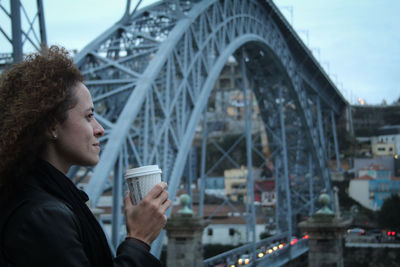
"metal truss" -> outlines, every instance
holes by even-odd
[[[42,45],[46,45],[46,32],[42,0],[36,0],[36,10],[26,9],[20,0],[7,0],[5,1],[0,1],[0,18],[3,23],[0,26],[0,41],[2,45],[0,53],[0,69],[13,62],[18,62],[22,60],[24,51],[28,52],[39,51]]]
[[[250,83],[242,85],[245,95],[248,88],[255,96],[270,144],[271,156],[267,160],[273,164],[278,196],[276,214],[278,227],[288,238],[296,232],[296,223],[299,215],[311,215],[316,208],[315,201],[321,191],[332,192],[327,164],[328,157],[327,140],[332,140],[337,145],[335,132],[332,139],[328,134],[335,124],[334,120],[346,104],[329,78],[271,1],[241,0],[206,0],[202,1],[163,1],[132,13],[127,12],[123,18],[91,43],[76,56],[75,61],[85,75],[86,83],[92,94],[98,119],[105,129],[105,135],[101,140],[103,148],[99,164],[94,168],[73,168],[69,174],[79,181],[88,176],[92,177],[85,189],[95,207],[103,192],[112,189],[113,197],[112,244],[116,246],[123,235],[121,210],[123,191],[123,173],[128,168],[149,164],[159,164],[163,171],[163,180],[169,183],[169,197],[174,200],[190,152],[198,123],[207,121],[205,110],[215,82],[229,56],[234,55],[240,63],[243,76]],[[252,152],[256,146],[251,133],[251,120],[247,119],[244,133],[247,150],[249,173],[248,188],[253,188],[252,165]],[[254,247],[254,195],[248,195],[249,230]],[[152,253],[159,255],[164,234],[152,245]],[[202,163],[199,177],[206,178],[206,166]],[[204,162],[205,150],[203,143],[201,150],[201,163]],[[247,106],[245,117],[250,118],[252,110]],[[204,130],[203,139],[208,135]]]

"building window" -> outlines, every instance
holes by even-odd
[[[229,228],[229,235],[232,236],[235,234],[235,230],[233,228]]]
[[[230,66],[225,65],[221,73],[225,75],[226,75],[231,73]]]
[[[208,236],[212,236],[213,234],[213,229],[212,228],[208,228],[207,230],[207,234]]]
[[[384,151],[387,150],[383,147],[378,147],[377,150],[380,151]]]
[[[390,146],[389,151],[392,152],[393,150],[392,146],[391,148]]]
[[[219,80],[221,81],[220,82],[221,88],[231,88],[230,79],[224,78]]]

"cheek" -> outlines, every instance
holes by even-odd
[[[88,143],[88,144],[92,145],[94,142],[93,138],[94,140],[93,128],[89,126],[85,129],[85,139]]]
[[[94,135],[93,134],[93,129],[92,125],[88,122],[83,120],[81,120],[78,122],[72,123],[63,129],[65,135],[71,139],[71,142],[81,146],[85,144],[82,142],[86,142],[89,145],[92,141]]]

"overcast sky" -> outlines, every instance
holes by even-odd
[[[363,99],[369,104],[380,104],[385,99],[389,104],[400,97],[400,85],[399,81],[400,73],[400,0],[273,0],[303,40],[310,48],[346,98],[352,103],[356,102],[358,97]],[[79,50],[117,21],[122,15],[125,9],[126,0],[44,0],[44,5],[48,40],[49,44],[58,44],[70,49],[75,49]],[[156,2],[153,0],[144,0],[141,6]],[[138,1],[132,0],[132,5],[136,5]],[[23,3],[36,1],[21,0]]]
[[[359,97],[371,104],[380,104],[384,98],[389,104],[400,97],[400,17],[399,13],[400,7],[400,0],[276,0],[274,1],[286,17],[292,24],[299,34],[314,52],[324,68],[327,69],[333,79],[347,99],[354,103]]]

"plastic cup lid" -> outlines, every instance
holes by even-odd
[[[158,165],[146,165],[148,166],[144,166],[136,168],[129,169],[126,171],[125,178],[129,178],[136,177],[140,176],[153,174],[157,174],[162,172]]]

